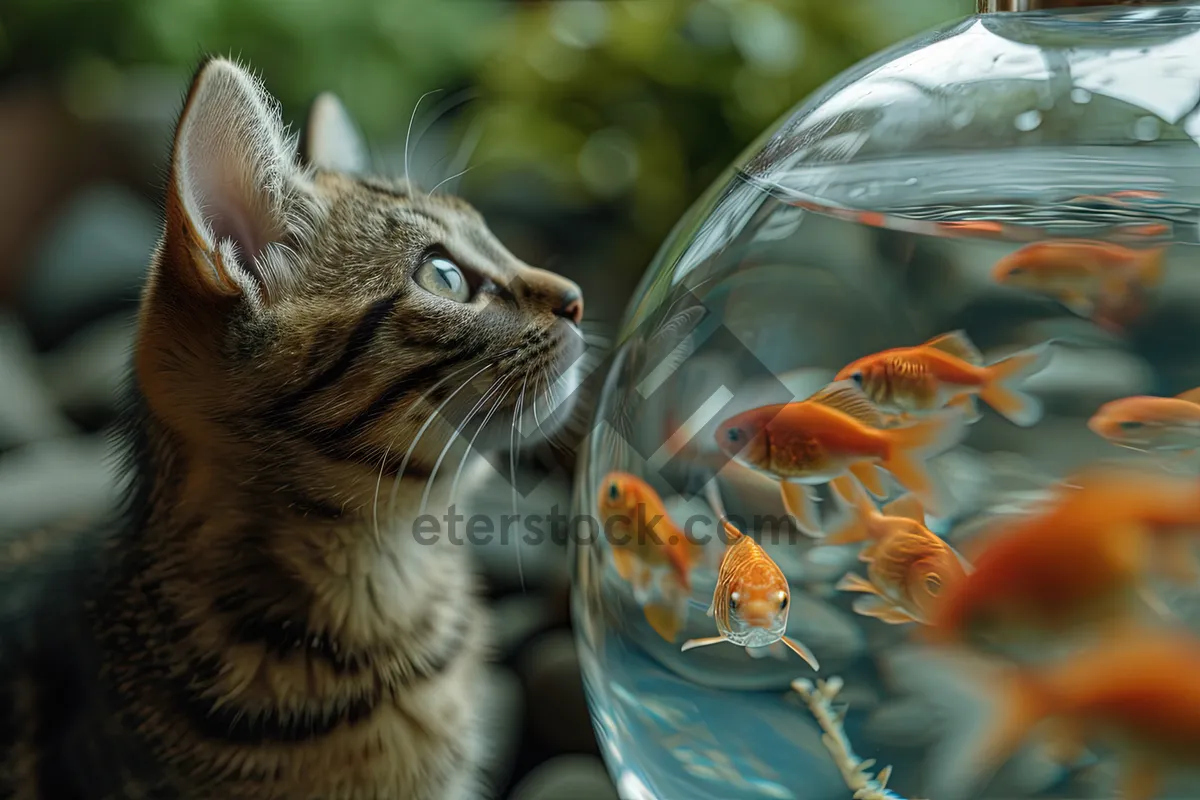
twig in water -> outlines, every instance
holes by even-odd
[[[824,732],[822,736],[822,742],[830,753],[839,769],[848,788],[854,792],[852,800],[905,800],[886,788],[893,768],[889,765],[874,775],[868,771],[875,763],[874,759],[860,760],[854,753],[844,731],[843,723],[847,709],[845,705],[835,709],[832,703],[844,685],[841,678],[835,676],[825,680],[817,680],[816,684],[807,679],[796,679],[791,684],[792,689],[800,695]]]

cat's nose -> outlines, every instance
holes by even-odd
[[[553,310],[556,315],[570,320],[577,325],[581,322],[583,315],[583,300],[581,290],[573,286],[566,289],[561,293],[558,303]]]

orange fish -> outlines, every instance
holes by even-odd
[[[1049,344],[1045,343],[1009,356],[991,365],[984,366],[982,355],[962,330],[938,335],[919,346],[890,349],[856,360],[837,373],[835,380],[853,379],[877,406],[888,411],[910,414],[925,414],[952,405],[962,407],[969,422],[977,421],[980,415],[975,402],[977,396],[1016,425],[1028,428],[1040,420],[1042,409],[1037,399],[1023,392],[1019,384],[1046,367],[1050,356]]]
[[[736,529],[718,508],[718,513],[729,541],[720,565],[712,601],[706,613],[715,620],[719,636],[687,640],[682,646],[682,651],[723,642],[743,646],[752,657],[761,657],[764,650],[775,649],[780,642],[807,662],[817,672],[820,664],[809,649],[786,635],[790,598],[790,587],[782,571],[759,544]]]
[[[864,491],[857,489],[851,522],[824,542],[828,544],[841,544],[868,539],[872,542],[859,553],[859,560],[868,563],[867,578],[851,572],[843,576],[834,588],[843,591],[864,593],[868,595],[855,601],[853,607],[857,614],[875,618],[890,624],[923,623],[947,585],[961,581],[965,574],[963,564],[952,548],[924,526],[924,511],[912,495],[904,495],[878,510]]]
[[[944,514],[949,505],[948,497],[924,464],[927,460],[956,446],[964,436],[966,423],[963,414],[951,410],[903,427],[882,428],[883,418],[857,385],[848,380],[832,383],[804,401],[763,406],[730,417],[717,426],[716,437],[719,448],[737,463],[779,479],[784,506],[802,532],[815,537],[824,536],[809,486],[831,482],[843,497],[850,497],[849,481],[855,479],[876,497],[887,494],[879,467],[890,473],[928,508]]]
[[[1145,288],[1157,285],[1161,280],[1164,255],[1164,249],[1138,250],[1111,243],[1088,240],[1063,239],[1030,244],[999,260],[992,269],[992,279],[998,283],[1051,296],[1080,316],[1091,318],[1110,309],[1122,309],[1128,306],[1131,296],[1139,296]]]
[[[1159,793],[1167,769],[1200,767],[1200,640],[1186,633],[1148,628],[1127,630],[1053,664],[1036,669],[1006,668],[995,685],[997,714],[974,758],[970,771],[978,782],[1009,758],[1040,722],[1053,721],[1052,742],[1056,756],[1067,762],[1075,761],[1090,743],[1113,748],[1122,767],[1120,796],[1126,800],[1150,800]]]
[[[675,642],[686,619],[691,589],[690,572],[703,556],[703,546],[689,539],[669,517],[658,493],[642,479],[629,473],[613,471],[606,476],[600,486],[598,507],[604,532],[612,547],[614,566],[621,577],[632,584],[635,600],[642,606],[647,622],[665,640]],[[655,572],[666,574],[658,584],[664,602],[652,601]]]
[[[1004,521],[974,544],[966,554],[974,569],[960,582],[945,589],[932,615],[926,638],[935,642],[974,642],[1022,636],[1055,636],[1086,626],[1128,623],[1134,597],[1158,606],[1145,584],[1155,567],[1176,580],[1193,581],[1200,572],[1189,540],[1200,528],[1200,481],[1129,468],[1088,469],[1056,492],[1056,496],[1025,518]]]
[[[1191,451],[1200,447],[1200,388],[1195,388],[1174,397],[1134,396],[1112,401],[1100,407],[1088,422],[1089,430],[1117,445],[1138,451]]]

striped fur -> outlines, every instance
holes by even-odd
[[[465,447],[453,435],[467,416],[496,412],[478,443],[506,444],[518,397],[546,405],[545,388],[580,356],[580,290],[564,278],[524,265],[500,244],[466,202],[363,176],[362,149],[338,104],[326,95],[316,104],[299,160],[272,101],[248,73],[217,58],[197,71],[177,132],[164,232],[144,291],[125,433],[130,492],[118,525],[92,535],[58,539],[38,561],[0,566],[6,581],[0,617],[1,796],[37,798],[243,798],[452,800],[480,796],[481,667],[487,651],[487,625],[466,551],[445,539],[423,545],[413,528],[432,467],[444,457],[427,509],[439,515]],[[473,293],[464,302],[429,291],[418,273],[433,257],[458,264]]]

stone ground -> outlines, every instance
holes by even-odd
[[[158,233],[155,211],[119,189],[101,187],[82,193],[44,237],[15,311],[0,311],[0,524],[0,531],[19,530],[92,516],[103,511],[112,498],[113,482],[105,437],[131,341],[134,306],[148,254]],[[492,773],[499,790],[495,797],[517,800],[607,800],[617,796],[598,754],[587,710],[569,618],[566,548],[551,543],[522,549],[524,588],[518,578],[516,554],[511,545],[476,548],[492,599],[499,655],[489,678],[497,710]],[[522,504],[529,507],[569,506],[569,483],[550,482]],[[483,493],[482,503],[497,514],[511,512],[511,497],[504,486]]]

